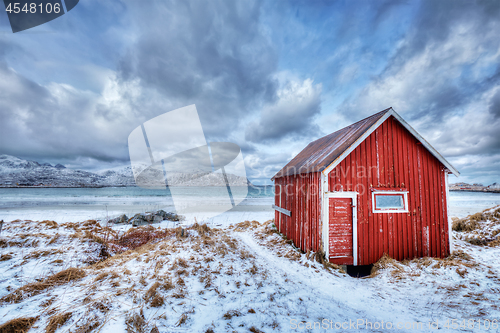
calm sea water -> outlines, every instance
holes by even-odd
[[[83,221],[87,219],[103,219],[124,214],[130,216],[140,212],[153,211],[161,209],[172,212],[176,211],[172,197],[169,190],[155,190],[136,187],[118,187],[116,188],[0,188],[0,220],[11,221],[16,219],[53,220],[58,222]],[[257,186],[249,188],[247,197],[228,214],[223,215],[225,220],[230,215],[238,221],[248,219],[256,219],[264,221],[272,218],[274,212],[271,207],[273,196],[273,186]],[[227,192],[225,188],[210,187],[200,188],[187,187],[181,188],[177,187],[176,192],[176,198],[187,199],[191,204],[207,205],[206,198],[211,198],[210,207],[216,207],[218,203],[227,202]],[[203,211],[195,214],[191,214],[190,218],[205,219],[214,214]],[[242,198],[246,192],[245,188],[233,190],[233,196]]]
[[[0,208],[9,208],[48,205],[72,205],[117,204],[121,202],[133,204],[157,202],[170,202],[171,194],[169,190],[147,189],[136,187],[106,187],[104,188],[0,188]],[[195,199],[205,197],[220,196],[223,191],[216,187],[206,187],[202,188],[186,187],[177,188],[182,196],[189,197]],[[258,202],[265,202],[274,195],[273,186],[255,186],[248,189],[247,200]]]
[[[464,217],[471,214],[481,211],[485,209],[500,205],[500,193],[472,192],[462,192],[450,191],[450,200],[449,204],[450,208],[450,216]]]

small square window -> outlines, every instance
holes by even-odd
[[[386,212],[384,213],[399,212],[408,212],[407,197],[407,192],[391,191],[377,191],[372,193],[373,207],[373,212],[377,213]]]

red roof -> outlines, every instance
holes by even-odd
[[[458,176],[458,171],[452,166],[428,143],[391,108],[388,108],[384,110],[310,143],[271,179],[298,174],[302,174],[322,171],[331,165],[336,161],[338,163],[346,156],[345,153],[351,151],[355,148],[364,140],[363,136],[372,132],[388,117],[392,115],[405,127],[439,160],[453,173]]]

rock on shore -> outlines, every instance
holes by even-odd
[[[138,226],[161,222],[165,220],[172,221],[181,221],[183,218],[183,216],[175,214],[176,213],[166,212],[163,210],[159,210],[155,212],[137,213],[133,217],[129,218],[124,214],[118,217],[109,220],[108,223],[119,224],[132,224],[132,226]]]

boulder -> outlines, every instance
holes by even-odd
[[[129,224],[130,223],[134,226],[138,226],[142,225],[149,224],[144,215],[142,214],[137,214],[129,220]]]
[[[130,223],[134,226],[146,225],[153,223],[158,223],[165,220],[176,221],[180,221],[182,216],[173,213],[162,211],[164,210],[160,210],[153,213],[152,212],[135,214],[132,218],[128,219],[128,223]],[[113,223],[119,223],[118,221]]]
[[[120,224],[124,224],[128,223],[128,217],[124,214],[120,216],[109,220],[109,223]]]
[[[164,219],[172,221],[180,221],[181,219],[182,218],[178,215],[173,213],[168,212],[166,213],[165,214]]]
[[[162,218],[166,218],[168,213],[163,210],[159,210],[155,213],[157,216],[161,216]]]

